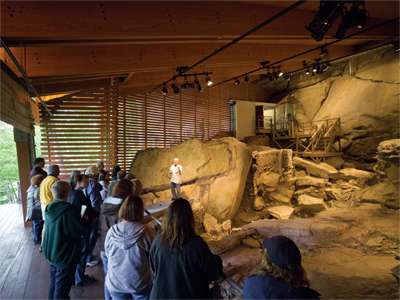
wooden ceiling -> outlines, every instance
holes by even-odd
[[[121,86],[121,91],[128,94],[148,91],[172,76],[178,66],[190,65],[254,26],[295,2],[294,1],[234,2],[201,1],[197,2],[143,1],[118,2],[114,1],[100,2],[55,1],[49,2],[1,2],[1,36],[25,69],[40,93],[47,94],[81,89],[104,85],[112,77],[126,78]],[[318,7],[318,1],[309,1],[197,67],[194,71],[211,71],[214,83],[258,67],[260,61],[268,60],[273,62],[332,40],[336,25],[320,43],[314,41],[305,27],[312,19]],[[368,43],[389,40],[398,35],[398,22],[393,23],[336,44],[329,48],[329,56],[333,58],[353,53],[361,46]],[[370,15],[367,26],[384,20],[398,17],[399,1],[367,1],[367,9]],[[303,60],[316,58],[319,53],[315,52],[290,61],[282,66],[283,70],[292,70],[300,67]],[[15,70],[2,49],[0,57]]]

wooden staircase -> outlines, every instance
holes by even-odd
[[[273,140],[278,147],[282,148],[292,148],[298,155],[311,158],[317,161],[324,160],[326,157],[342,155],[340,142],[341,130],[341,124],[339,118],[332,119],[320,120],[303,123],[296,123],[289,124],[284,128],[290,128],[284,132],[273,132]],[[338,147],[334,148],[334,144],[338,141]]]

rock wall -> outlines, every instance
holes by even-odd
[[[183,170],[182,195],[192,202],[196,217],[201,222],[206,212],[214,217],[219,221],[224,221],[233,217],[239,208],[251,162],[251,154],[246,145],[233,138],[221,138],[204,143],[196,139],[192,139],[169,149],[148,149],[139,152],[132,164],[131,171],[142,183],[144,191],[143,199],[147,203],[167,201],[171,199],[168,174],[170,166],[174,157],[179,157]]]
[[[333,118],[341,118],[342,130],[345,139],[343,144],[349,147],[345,151],[351,156],[366,158],[371,158],[376,152],[376,148],[380,141],[399,136],[399,116],[400,102],[399,98],[400,76],[398,57],[394,55],[393,49],[389,48],[350,60],[342,65],[342,70],[333,73],[328,77],[316,78],[309,84],[298,84],[283,101],[288,101],[295,104],[295,118],[300,122]]]

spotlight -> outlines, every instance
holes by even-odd
[[[317,73],[318,71],[318,65],[317,65],[313,67],[312,71],[313,73]]]
[[[202,93],[204,90],[200,83],[198,79],[196,78],[194,82],[194,83],[196,86],[199,92]]]
[[[320,72],[322,73],[328,70],[330,65],[329,63],[324,63],[321,65]]]
[[[205,79],[207,86],[211,86],[213,83],[210,77],[207,75],[206,77],[206,81]]]
[[[163,95],[166,96],[168,93],[168,89],[166,85],[167,84],[163,84],[162,90],[161,90]]]
[[[236,86],[240,85],[240,80],[238,79],[237,78],[234,82],[234,83]]]
[[[365,26],[367,19],[368,14],[364,7],[365,5],[365,1],[354,1],[349,11],[346,7],[343,8],[344,12],[344,15],[336,33],[335,36],[338,39],[343,39],[348,29],[353,28],[361,29]]]
[[[343,1],[321,0],[318,10],[310,24],[305,28],[310,32],[312,37],[317,41],[322,40],[324,36],[329,29],[336,18],[340,12],[344,4]]]
[[[175,94],[179,94],[180,89],[179,88],[175,83],[175,82],[171,84],[171,87],[174,93]]]
[[[306,75],[310,75],[310,70],[308,69],[306,69],[305,73]]]
[[[290,74],[287,73],[282,75],[283,77],[283,79],[290,81],[291,79],[292,74]]]
[[[284,74],[282,71],[279,71],[278,77],[282,77]]]
[[[181,84],[181,88],[183,89],[187,89],[190,88],[190,85],[187,79],[187,77],[188,76],[184,75],[184,83]]]

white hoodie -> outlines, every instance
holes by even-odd
[[[145,225],[139,223],[121,222],[112,226],[107,233],[105,243],[105,251],[108,261],[108,268],[105,283],[107,288],[111,293],[115,292],[128,293],[134,293],[143,291],[150,287],[152,283],[152,277],[149,260],[149,254],[151,243],[151,238],[147,232]]]

